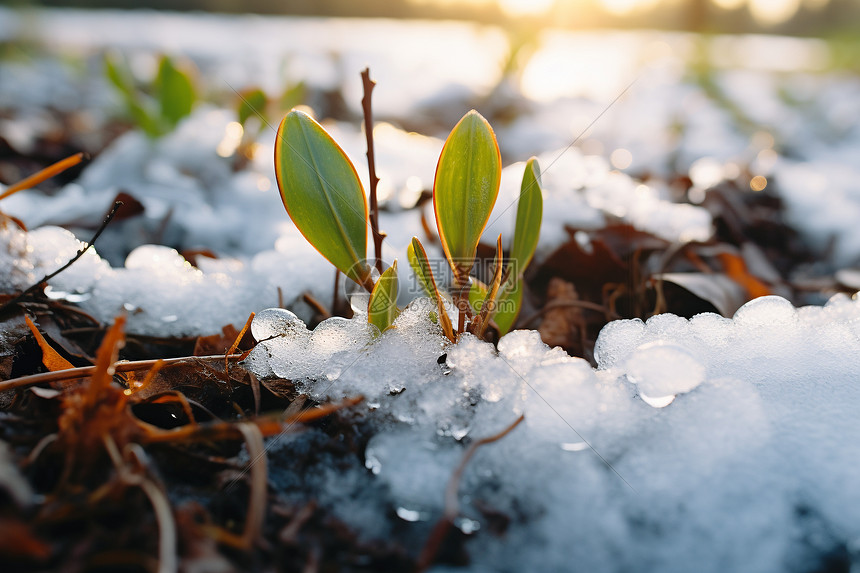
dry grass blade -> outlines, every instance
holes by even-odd
[[[482,446],[502,439],[517,427],[524,419],[524,415],[521,415],[510,425],[500,432],[492,436],[478,440],[472,443],[464,454],[459,465],[454,471],[447,485],[445,496],[445,508],[442,516],[432,531],[417,561],[416,572],[423,572],[432,564],[451,526],[459,513],[458,493],[460,481],[467,465],[478,449]]]
[[[114,440],[108,436],[104,436],[104,445],[118,471],[121,480],[127,485],[139,487],[148,498],[152,506],[158,526],[159,538],[159,548],[158,573],[174,573],[178,571],[177,554],[177,529],[169,501],[162,487],[151,478],[146,475],[146,454],[138,444],[128,444],[125,449],[125,458],[134,458],[134,464],[128,462],[120,456],[119,450]]]
[[[147,443],[159,443],[183,441],[204,441],[242,438],[242,434],[235,423],[227,422],[213,422],[193,426],[187,425],[171,430],[157,430],[148,425],[143,426],[148,432],[143,441]],[[346,399],[336,404],[326,404],[319,407],[302,411],[294,415],[270,417],[265,417],[254,420],[253,425],[257,426],[264,437],[273,436],[287,430],[294,425],[313,421],[329,415],[339,410],[349,408],[363,401],[363,396]]]
[[[242,539],[245,548],[250,549],[259,538],[261,534],[265,516],[267,484],[267,461],[262,432],[255,424],[239,424],[238,429],[244,435],[250,461],[250,479],[251,483],[249,505]]]
[[[256,425],[248,423],[234,425],[245,441],[249,455],[250,487],[248,508],[244,528],[241,536],[217,526],[211,526],[206,527],[214,538],[220,543],[245,551],[250,551],[261,537],[266,511],[267,479],[267,462],[262,433]]]
[[[126,389],[124,393],[129,396],[147,388],[152,382],[159,371],[164,367],[165,361],[164,359],[158,359],[147,373],[143,381],[138,385],[136,385],[132,388]]]
[[[86,154],[82,153],[77,153],[51,165],[15,184],[8,187],[0,196],[0,200],[12,195],[17,192],[31,188],[43,182],[48,179],[57,175],[68,169],[77,165],[87,158]]]
[[[496,305],[496,298],[503,279],[502,273],[503,267],[502,263],[503,259],[502,242],[501,233],[497,240],[497,250],[495,260],[495,267],[493,279],[490,289],[482,305],[478,319],[477,324],[476,334],[479,338],[483,338],[490,321],[491,314],[494,310]]]
[[[238,347],[242,339],[249,328],[256,314],[252,312],[230,348],[225,354],[224,359],[224,373],[225,381],[229,383],[229,356],[233,354]]]
[[[115,373],[115,366],[119,352],[125,344],[124,326],[127,318],[123,315],[119,315],[115,320],[114,324],[107,332],[96,356],[95,371],[91,377],[86,396],[86,403],[93,406],[98,402],[99,396],[110,384]]]

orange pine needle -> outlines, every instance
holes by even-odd
[[[12,195],[17,192],[31,188],[45,181],[82,162],[86,156],[84,153],[77,153],[51,165],[17,183],[10,186],[0,195],[0,200]]]
[[[255,312],[252,312],[233,343],[224,356],[224,367],[225,381],[229,381],[229,356],[233,354],[238,347],[242,339],[249,328],[255,316]]]

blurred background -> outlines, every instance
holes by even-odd
[[[801,35],[849,35],[860,30],[860,3],[855,0],[363,0],[359,2],[350,0],[160,0],[144,3],[127,0],[47,0],[39,2],[12,0],[3,3],[14,6],[51,6],[62,7],[179,10],[318,16],[369,17],[466,20],[515,27],[525,24],[580,29],[597,27],[666,29],[705,32],[770,32]]]

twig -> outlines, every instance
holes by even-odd
[[[340,277],[340,273],[339,269],[335,269],[335,275],[331,309],[333,314],[337,314],[338,310],[339,287]]]
[[[47,382],[66,380],[83,379],[97,372],[97,366],[87,366],[52,372],[48,372],[11,379],[0,382],[0,392]],[[221,361],[225,358],[223,354],[212,356],[194,356],[165,359],[118,362],[114,364],[114,372],[127,372],[151,368],[155,367],[158,362],[162,362],[164,366],[193,361]],[[236,354],[227,357],[232,360],[240,360],[244,358],[245,354]]]
[[[445,496],[445,508],[442,516],[431,533],[417,561],[416,573],[424,572],[432,563],[451,526],[459,513],[458,491],[461,478],[468,463],[479,447],[502,439],[520,424],[524,419],[524,415],[520,415],[513,423],[500,432],[492,436],[478,440],[472,443],[464,454],[459,465],[454,471],[447,485]]]
[[[278,538],[282,544],[290,544],[295,543],[298,533],[303,526],[315,513],[317,505],[316,501],[311,500],[300,509],[292,518],[289,522],[280,532]]]
[[[77,253],[71,260],[55,271],[47,275],[20,294],[4,304],[0,308],[0,314],[8,308],[15,304],[36,290],[42,285],[68,268],[83,256],[94,244],[123,204],[121,201],[116,201],[89,242],[82,248]]]
[[[361,72],[363,90],[362,107],[364,118],[365,133],[367,142],[367,158],[369,173],[369,181],[370,207],[369,216],[375,251],[375,265],[378,271],[382,274],[382,242],[386,235],[379,231],[379,211],[377,195],[377,188],[379,180],[376,174],[373,138],[373,126],[371,102],[372,91],[376,83],[370,79],[369,67]]]
[[[331,317],[332,313],[326,308],[323,303],[317,300],[311,293],[307,292],[302,295],[303,301],[313,308],[322,318],[324,320]]]

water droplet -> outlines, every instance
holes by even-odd
[[[480,528],[480,522],[463,517],[459,517],[454,520],[454,524],[463,534],[469,535],[479,530]]]
[[[746,326],[761,326],[788,325],[797,321],[796,310],[790,302],[782,297],[772,295],[757,298],[743,305],[733,316],[734,321],[738,324]]]
[[[660,341],[656,341],[639,346],[627,360],[625,366],[628,378],[637,385],[643,400],[647,397],[653,401],[663,401],[669,397],[692,390],[705,380],[706,369],[692,354],[682,347]]]
[[[667,406],[671,404],[675,399],[677,395],[671,395],[653,398],[641,393],[640,392],[639,396],[645,403],[654,408],[662,408]]]
[[[382,466],[381,462],[375,454],[375,449],[368,447],[365,454],[365,467],[371,471],[374,475],[378,475],[381,472]]]
[[[397,507],[396,512],[397,516],[405,521],[410,522],[426,521],[429,517],[428,513],[417,510],[409,509],[405,507]]]
[[[576,452],[583,451],[589,449],[588,443],[584,442],[576,442],[572,443],[561,443],[560,448],[564,451],[572,452]]]
[[[256,341],[260,341],[272,338],[278,336],[283,336],[304,331],[306,331],[305,323],[293,313],[287,310],[280,308],[268,308],[257,313],[251,324],[251,332]]]

